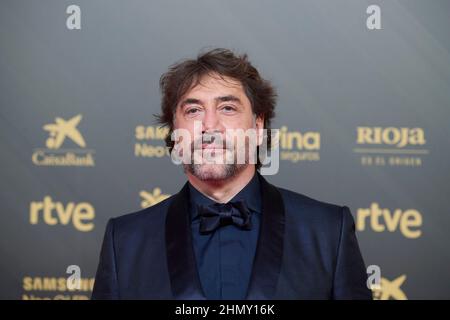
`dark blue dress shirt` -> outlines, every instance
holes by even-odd
[[[193,246],[197,264],[197,268],[202,287],[207,299],[234,299],[238,300],[245,299],[251,275],[258,239],[262,213],[261,204],[261,193],[258,175],[256,173],[249,183],[230,201],[245,200],[251,213],[252,230],[243,230],[234,225],[223,226],[208,234],[200,234],[200,218],[197,211],[197,205],[213,205],[215,201],[207,197],[189,184],[190,198],[190,212]]]

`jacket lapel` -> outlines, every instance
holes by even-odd
[[[188,206],[189,200],[189,193],[188,184],[186,183],[180,192],[174,196],[174,198],[168,209],[165,228],[166,240],[166,249],[168,268],[172,291],[175,300],[183,300],[206,299],[202,289],[198,273],[192,242],[191,228],[189,218],[189,210]]]
[[[254,300],[259,300],[274,299],[281,268],[284,244],[285,216],[285,212],[283,200],[281,194],[277,188],[268,182],[258,173],[260,179],[260,183],[262,195],[262,216],[261,227],[252,272],[252,274],[247,295],[247,299]]]
[[[261,227],[247,295],[247,299],[274,299],[282,262],[285,219],[284,205],[281,194],[276,187],[270,184],[258,173],[262,195],[262,216]],[[166,248],[167,260],[172,292],[175,299],[206,299],[199,277],[193,248],[188,208],[189,198],[188,184],[186,183],[180,192],[175,195],[167,213],[165,229],[166,233]]]

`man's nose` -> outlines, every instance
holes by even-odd
[[[203,132],[214,131],[222,131],[222,127],[220,119],[215,109],[207,109],[204,116],[203,121]]]

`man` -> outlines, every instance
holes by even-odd
[[[321,202],[291,191],[273,186],[257,171],[261,169],[261,156],[255,163],[253,155],[271,143],[271,134],[263,134],[270,126],[274,113],[276,94],[269,82],[263,79],[248,60],[246,55],[238,56],[226,49],[216,49],[200,55],[194,60],[188,60],[174,65],[160,79],[162,94],[162,112],[159,121],[171,129],[166,141],[174,160],[181,160],[188,181],[179,193],[151,207],[136,213],[109,220],[107,225],[92,297],[96,299],[371,299],[371,292],[366,286],[366,271],[354,231],[354,221],[348,208]],[[242,136],[228,134],[243,131],[255,133],[244,136],[240,143],[233,140]]]

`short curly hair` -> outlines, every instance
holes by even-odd
[[[218,48],[199,54],[196,58],[182,61],[170,66],[168,71],[161,76],[159,83],[162,96],[161,107],[161,114],[155,116],[162,127],[169,127],[169,132],[165,139],[166,145],[171,153],[174,146],[171,136],[174,128],[173,122],[176,109],[180,99],[194,86],[198,84],[203,75],[214,74],[228,77],[238,81],[242,84],[247,97],[251,103],[253,113],[258,117],[264,116],[264,127],[267,131],[266,141],[267,145],[267,150],[270,150],[271,144],[271,138],[270,129],[271,121],[275,115],[274,109],[276,104],[277,94],[272,84],[268,81],[262,78],[256,68],[249,62],[247,54],[238,55],[227,49],[222,48]],[[262,167],[258,156],[256,167],[258,169]]]

